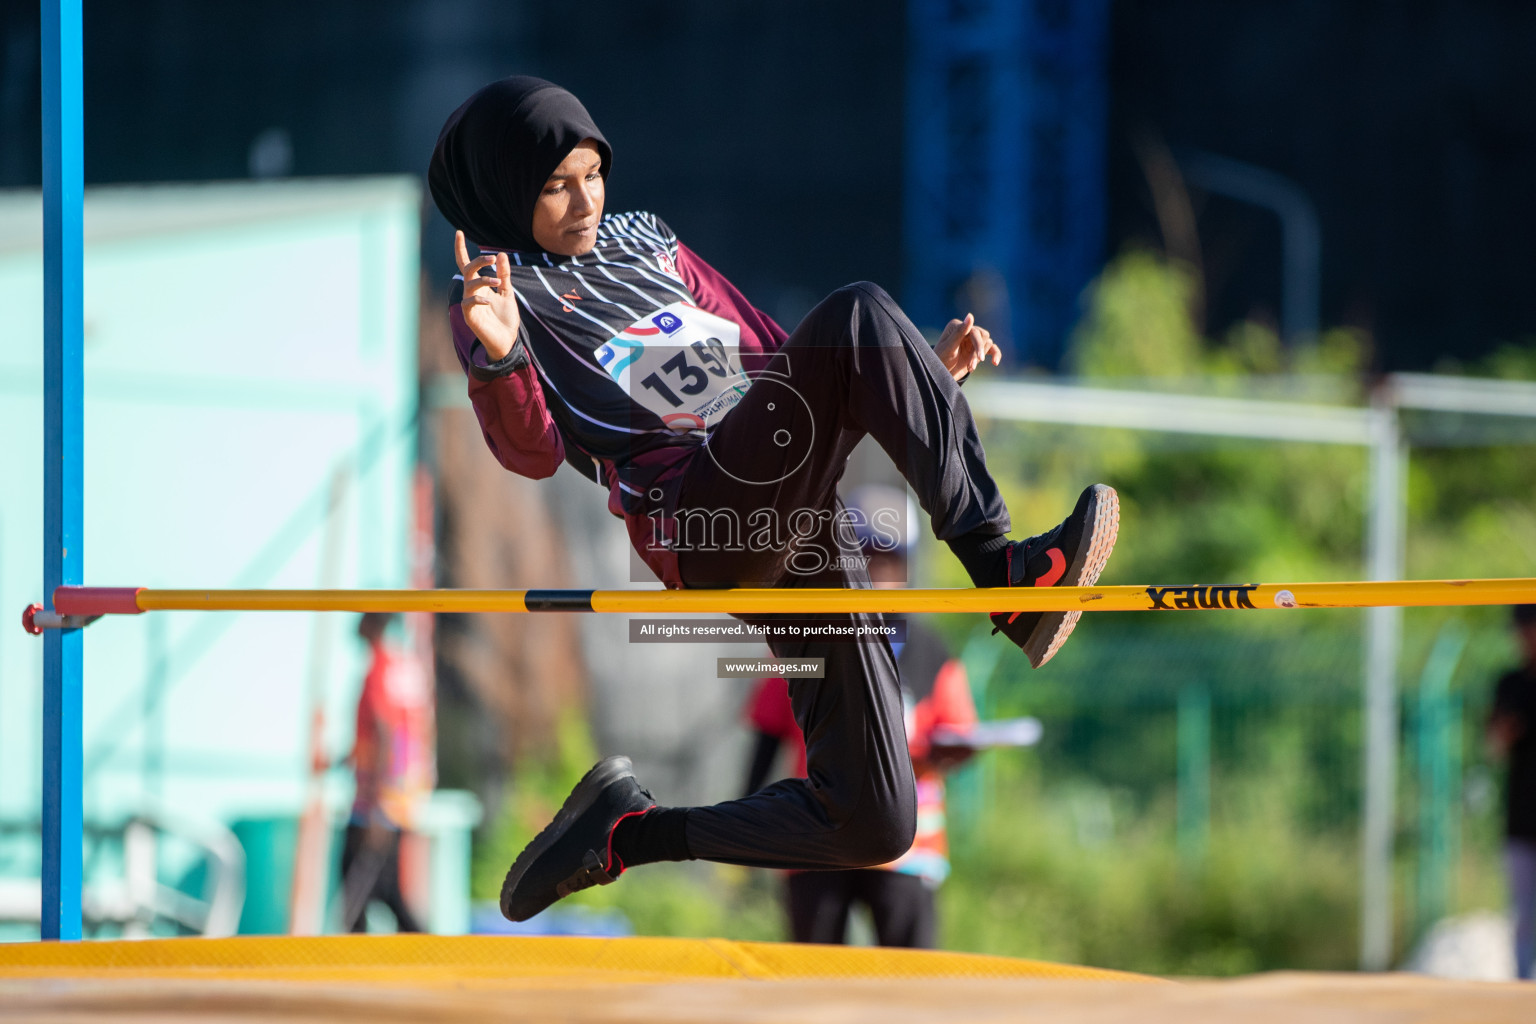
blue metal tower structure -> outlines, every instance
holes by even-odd
[[[1109,0],[908,0],[908,44],[904,304],[919,326],[935,327],[967,311],[975,312],[1014,363],[1055,366],[1077,314],[1079,293],[1101,266],[1105,213],[1106,60]]]

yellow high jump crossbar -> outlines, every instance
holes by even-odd
[[[227,611],[519,613],[538,612],[800,614],[1093,611],[1151,611],[1507,605],[1536,603],[1536,578],[1485,579],[1027,588],[931,589],[499,590],[185,590],[142,588],[58,587],[50,613],[33,604],[23,615],[24,627],[35,634],[49,628],[77,628],[103,615],[167,611]]]

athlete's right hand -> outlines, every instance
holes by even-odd
[[[484,346],[491,361],[498,362],[512,351],[519,333],[520,315],[516,294],[511,284],[510,260],[504,252],[469,259],[464,232],[455,231],[455,259],[464,282],[461,310],[466,323]],[[493,268],[496,276],[481,276],[479,271],[487,267]]]

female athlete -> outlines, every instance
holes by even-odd
[[[838,289],[787,333],[649,212],[604,213],[612,150],[577,98],[540,79],[513,76],[480,89],[449,117],[432,154],[428,184],[437,206],[454,228],[458,279],[448,316],[485,440],[504,468],[533,478],[551,476],[564,462],[602,486],[643,561],[669,587],[869,587],[864,557],[836,486],[858,441],[872,435],[901,471],[938,538],[951,548],[978,587],[1092,585],[1111,553],[1118,527],[1118,497],[1104,484],[1085,489],[1068,519],[1041,535],[1011,541],[1008,511],[991,476],[959,382],[1001,353],[971,316],[950,323],[934,348],[881,288],[864,282]],[[791,682],[793,711],[806,739],[808,778],[781,781],[743,799],[702,807],[659,807],[635,778],[628,758],[607,757],[579,783],[553,821],[515,860],[502,887],[501,909],[512,920],[524,920],[571,892],[611,881],[634,864],[691,858],[784,869],[847,868],[886,863],[907,850],[915,828],[915,795],[895,660],[877,614],[816,617],[860,640],[773,639],[778,658],[823,658],[824,677]],[[1039,667],[1054,654],[1077,623],[1075,613],[993,614],[993,623]]]

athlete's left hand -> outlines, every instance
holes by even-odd
[[[988,331],[975,323],[974,316],[968,313],[964,320],[951,320],[943,331],[935,348],[936,353],[946,368],[957,381],[964,379],[983,362],[989,359],[995,367],[1000,364],[1001,350],[992,340]]]

